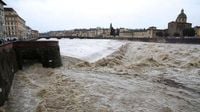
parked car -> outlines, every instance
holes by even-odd
[[[19,39],[16,37],[6,37],[5,40],[9,42],[17,41]]]

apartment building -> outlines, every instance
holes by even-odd
[[[27,28],[25,24],[25,20],[21,18],[13,8],[4,8],[5,18],[5,31],[6,37],[16,37],[20,40],[22,40],[26,38],[27,34]]]
[[[200,37],[200,26],[195,26],[197,27],[194,27],[195,32],[195,36]]]
[[[39,36],[39,31],[35,30],[31,30],[31,39],[37,39]],[[29,38],[30,38],[30,37],[29,36]]]
[[[1,0],[0,1],[0,38],[4,38],[5,26],[4,12],[4,5],[6,5],[6,3]]]

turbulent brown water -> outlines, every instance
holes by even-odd
[[[3,108],[2,106],[2,111],[11,112],[199,112],[200,108],[200,45],[170,44],[147,43],[137,42],[130,42],[121,47],[119,50],[104,58],[93,63],[86,62],[72,57],[63,57],[63,67],[55,69],[50,69],[42,68],[40,64],[36,64],[28,67],[23,71],[19,71],[15,76],[14,82],[9,99],[9,100]]]

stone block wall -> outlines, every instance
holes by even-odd
[[[14,76],[14,73],[18,70],[16,57],[15,52],[12,48],[12,44],[6,44],[8,45],[0,46],[0,106],[3,105],[5,100],[7,100],[10,89],[12,85],[12,81]]]
[[[23,67],[24,61],[29,60],[36,60],[41,63],[42,63],[43,67],[49,67],[53,68],[58,67],[62,65],[61,60],[60,52],[59,48],[58,43],[57,41],[32,41],[28,42],[19,42],[13,43],[13,46],[16,52],[18,63],[19,68],[22,69]]]
[[[53,67],[51,68],[59,67],[62,65],[61,60],[60,52],[59,48],[58,43],[57,41],[28,41],[24,42],[17,42],[4,45],[1,45],[0,48],[0,106],[2,106],[7,99],[9,94],[10,89],[12,85],[13,78],[15,73],[19,69],[23,69],[24,62],[27,60],[32,60],[30,61],[36,60],[41,63],[42,63],[43,67]]]

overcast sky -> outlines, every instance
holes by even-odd
[[[122,27],[127,28],[147,28],[150,26],[155,26],[158,28],[167,28],[168,21],[174,21],[180,12],[183,7],[188,17],[188,22],[193,23],[193,26],[200,25],[200,0],[2,0],[7,3],[7,7],[11,7],[15,9],[21,17],[26,20],[26,24],[34,29],[41,31],[39,32],[44,32],[52,30],[65,30],[77,28],[90,28],[101,27],[108,28],[110,23],[113,23],[113,26],[118,28]]]

